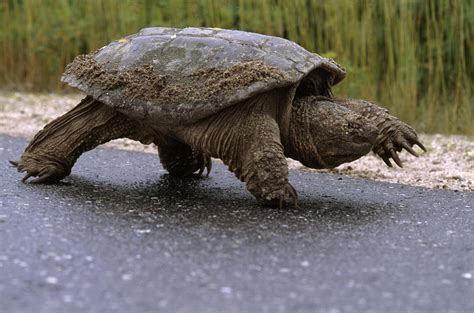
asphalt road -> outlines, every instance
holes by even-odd
[[[210,178],[183,180],[170,178],[160,166],[156,155],[105,149],[98,149],[84,155],[64,183],[46,186],[30,185],[19,182],[21,175],[7,164],[7,159],[17,159],[26,144],[25,140],[0,135],[0,312],[280,312],[431,312],[474,312],[474,194],[426,189],[325,174],[291,172],[290,179],[300,195],[300,209],[271,209],[258,206],[239,181],[221,165],[215,164]]]

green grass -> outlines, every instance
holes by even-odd
[[[461,133],[472,135],[474,131],[474,96],[472,92],[474,73],[474,0],[401,0],[397,1],[355,0],[335,0],[331,1],[313,0],[160,0],[0,0],[0,83],[3,88],[39,91],[64,90],[59,78],[65,66],[78,54],[85,53],[147,26],[207,26],[239,29],[286,37],[297,42],[308,49],[333,58],[346,67],[349,73],[347,79],[334,89],[337,95],[373,100],[388,108],[396,115],[425,132]]]

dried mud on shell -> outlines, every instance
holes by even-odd
[[[132,98],[139,97],[144,100],[152,100],[158,98],[166,85],[165,76],[155,75],[152,65],[145,65],[131,69],[127,71],[107,71],[104,66],[96,62],[92,56],[88,55],[80,55],[70,64],[66,68],[63,76],[67,77],[71,76],[76,78],[82,84],[94,89],[98,89],[103,91],[107,91],[121,88],[125,97]]]
[[[156,74],[152,65],[143,65],[123,71],[108,71],[90,55],[80,55],[72,63],[67,66],[63,77],[74,77],[82,84],[91,89],[97,89],[104,92],[119,89],[127,99],[137,99],[154,102],[157,106],[161,103],[172,104],[206,102],[212,102],[213,97],[221,97],[260,81],[276,81],[284,79],[284,73],[277,69],[269,66],[261,61],[252,61],[235,64],[227,68],[214,68],[200,71],[187,75],[183,73],[176,77]]]

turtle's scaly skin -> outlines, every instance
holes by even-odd
[[[311,168],[327,168],[355,160],[373,150],[391,167],[390,159],[402,165],[397,153],[404,149],[416,155],[412,147],[415,143],[424,149],[413,129],[373,103],[362,100],[340,99],[331,96],[331,87],[345,77],[345,71],[333,61],[307,51],[293,42],[280,38],[238,31],[203,28],[147,28],[138,33],[112,43],[88,55],[78,57],[66,69],[62,79],[89,95],[74,109],[45,126],[33,139],[18,162],[11,162],[21,171],[26,171],[24,181],[32,176],[40,176],[30,182],[55,182],[67,176],[78,157],[84,152],[112,139],[126,137],[147,144],[152,142],[157,145],[162,164],[172,175],[187,177],[196,172],[211,171],[211,157],[222,159],[257,199],[264,203],[282,206],[288,199],[296,205],[297,193],[288,181],[287,157],[295,158]]]

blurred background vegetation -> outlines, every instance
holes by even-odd
[[[70,90],[58,81],[64,68],[76,55],[88,52],[147,26],[203,26],[238,29],[285,37],[298,43],[307,49],[332,58],[345,66],[350,74],[334,91],[336,95],[374,100],[391,110],[391,112],[425,132],[461,133],[472,134],[474,127],[474,97],[472,91],[474,72],[474,0],[401,0],[397,1],[355,0],[156,0],[0,0],[0,83],[3,89],[42,91]]]

